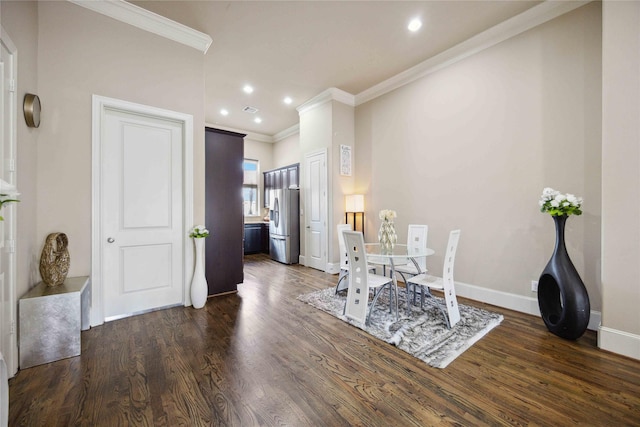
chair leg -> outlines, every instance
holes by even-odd
[[[393,297],[397,303],[398,296],[397,289],[395,289],[395,293],[393,293],[393,285],[394,284],[390,283],[382,287],[376,291],[374,289],[374,296],[370,307],[369,312],[366,318],[365,325],[369,325],[370,317],[374,308],[376,302],[378,298],[383,291],[386,286],[389,286],[390,297],[389,298],[389,312],[391,313],[393,312],[392,305]],[[396,308],[396,321],[398,317],[398,312]]]
[[[342,290],[346,290],[348,287],[348,282],[347,284],[347,288],[341,289],[339,288],[341,283],[344,279],[345,283],[348,279],[349,272],[345,270],[341,270],[339,278],[339,280],[336,286],[335,293],[336,294]]]
[[[407,313],[410,313],[409,308],[409,304],[411,300],[411,289],[413,289],[413,300],[412,304],[415,305],[416,303],[416,285],[407,280],[405,276],[402,272],[397,272],[401,275],[402,279],[405,284],[406,293],[407,297]]]
[[[448,314],[443,306],[438,301],[433,295],[428,287],[427,287],[426,291],[427,297],[428,297],[432,298],[435,304],[440,310],[445,320],[448,329],[451,329],[451,326]],[[421,286],[421,307],[424,300],[425,291],[423,286]]]
[[[374,294],[372,302],[369,309],[369,312],[366,318],[365,325],[369,325],[370,317],[373,310],[375,306],[375,304],[383,289],[384,288],[381,288],[377,290],[374,290]]]
[[[411,284],[407,282],[407,281],[403,273],[399,271],[398,272],[402,278],[402,280],[405,284],[405,288],[407,296],[407,311],[409,314],[409,307],[408,307],[410,299],[410,290]]]

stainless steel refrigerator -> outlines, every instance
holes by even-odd
[[[300,249],[299,226],[299,189],[276,189],[271,192],[270,212],[269,216],[270,248],[270,254],[272,259],[285,264],[293,264],[298,263]]]

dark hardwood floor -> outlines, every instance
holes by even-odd
[[[348,426],[517,425],[562,426],[578,424],[604,426],[640,425],[640,362],[596,349],[596,334],[590,330],[576,342],[566,341],[549,333],[539,318],[462,299],[465,304],[481,306],[504,314],[504,322],[442,370],[431,367],[388,344],[379,341],[333,317],[296,300],[297,295],[333,285],[338,278],[306,267],[280,265],[261,254],[245,257],[245,280],[238,293],[209,299],[204,309],[178,307],[114,321],[82,333],[82,356],[22,370],[10,382],[10,426],[257,426]]]

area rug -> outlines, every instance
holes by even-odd
[[[335,288],[329,288],[298,296],[297,299],[306,303],[365,331],[375,337],[393,345],[436,368],[444,368],[467,349],[502,322],[504,316],[480,308],[459,304],[461,319],[453,328],[448,329],[442,312],[429,298],[425,299],[424,309],[418,304],[410,306],[411,313],[407,313],[406,294],[403,289],[399,289],[399,317],[396,321],[395,311],[389,314],[388,295],[387,291],[380,296],[373,311],[369,325],[364,325],[347,318],[343,314],[346,295],[335,294]]]

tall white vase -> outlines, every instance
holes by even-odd
[[[204,272],[203,261],[203,254],[205,238],[194,238],[195,250],[195,267],[190,290],[192,304],[194,308],[198,309],[204,307],[207,298],[208,286]]]

